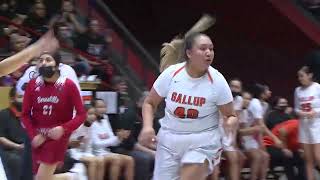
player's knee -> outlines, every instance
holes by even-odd
[[[126,159],[126,163],[129,165],[127,166],[134,167],[135,163],[134,158],[130,156],[127,156]]]
[[[270,159],[270,154],[264,151],[262,151],[262,155],[263,161],[269,161]]]
[[[320,153],[315,151],[314,155],[315,159],[316,162],[319,163],[320,163]]]

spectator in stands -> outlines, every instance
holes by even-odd
[[[75,56],[72,50],[68,49],[69,48],[72,48],[74,47],[74,40],[73,42],[74,35],[71,30],[70,28],[65,22],[61,21],[60,23],[60,21],[55,24],[54,29],[56,31],[57,37],[63,45],[66,45],[68,48],[64,48],[60,48],[58,52],[60,55],[62,59],[62,63],[72,66],[75,64]]]
[[[231,180],[235,180],[239,179],[240,173],[240,161],[243,159],[239,159],[242,157],[239,151],[238,151],[236,143],[229,143],[231,142],[235,142],[237,138],[236,139],[237,134],[238,133],[234,132],[233,136],[224,136],[222,139],[223,148],[224,152],[223,151],[223,156],[226,157],[228,165],[227,168],[228,173],[226,173]],[[241,80],[237,78],[234,78],[229,81],[229,85],[234,99],[233,101],[234,109],[238,115],[242,109],[242,99],[241,95],[242,91],[242,84]],[[223,132],[223,129],[221,125],[221,129]]]
[[[9,92],[10,103],[10,107],[0,111],[0,145],[3,150],[1,156],[6,172],[10,180],[19,180],[20,178],[22,158],[22,152],[24,148],[24,143],[23,145],[24,140],[25,132],[21,125],[20,120],[21,113],[22,109],[22,102],[23,96],[17,93],[14,87]]]
[[[67,23],[70,29],[72,34],[76,33],[80,34],[85,32],[86,30],[86,29],[81,22],[81,18],[76,12],[74,5],[74,1],[70,0],[64,0],[62,3],[61,11],[60,14],[55,15],[51,20],[49,24],[50,27],[54,27],[53,26],[56,22],[61,21]]]
[[[10,19],[12,18],[14,14],[10,13],[9,10],[9,3],[8,5],[7,1],[1,1],[0,4],[0,16],[2,16],[6,17]]]
[[[109,174],[110,180],[118,180],[120,177],[122,171],[120,170],[124,169],[124,174],[125,180],[133,180],[134,176],[134,159],[127,155],[115,154],[110,152],[110,147],[119,145],[124,139],[128,138],[129,134],[123,131],[115,136],[111,127],[108,116],[105,114],[107,111],[106,103],[101,99],[94,99],[92,105],[96,108],[96,112],[97,120],[92,125],[92,129],[91,133],[93,150],[93,154],[104,158],[106,165],[110,165],[110,170]]]
[[[104,60],[108,60],[108,48],[109,44],[106,40],[107,36],[102,35],[101,32],[100,25],[98,20],[93,18],[88,21],[88,31],[77,38],[75,47],[99,59]]]
[[[83,125],[82,125],[71,135],[70,142],[70,147],[69,151],[72,157],[73,158],[85,164],[87,168],[87,172],[88,178],[90,180],[103,180],[105,175],[105,172],[104,159],[100,157],[95,156],[92,152],[91,135],[91,127],[92,123],[96,121],[97,118],[95,114],[96,114],[96,109],[90,105],[86,105],[87,113],[87,118]]]
[[[8,55],[12,55],[17,53],[21,51],[26,48],[29,43],[31,39],[27,38],[29,37],[18,35],[20,34],[12,34],[10,37],[10,47],[8,51]],[[27,64],[22,67],[8,75],[4,76],[0,78],[0,84],[3,86],[13,86],[22,75],[24,70],[27,68]]]
[[[275,146],[273,141],[269,136],[264,137],[264,144],[266,145],[267,151],[271,156],[271,167],[280,166],[284,166],[286,175],[288,180],[306,180],[305,174],[304,161],[301,155],[301,151],[300,146],[298,140],[298,132],[299,120],[289,120],[280,123],[274,126],[272,133],[279,138],[283,142],[284,146],[281,148]]]
[[[116,126],[116,133],[119,137],[122,133],[130,135],[122,141],[121,144],[111,149],[113,152],[127,155],[133,157],[135,161],[136,166],[135,173],[135,180],[149,180],[152,175],[155,156],[155,151],[149,148],[145,147],[141,145],[137,142],[137,137],[140,132],[139,129],[135,129],[135,123],[141,121],[137,117],[136,105],[133,105],[130,100],[131,99],[126,99],[127,102],[123,103],[123,112],[120,111],[120,119],[117,120],[119,121]],[[146,96],[144,95],[139,98],[137,105],[141,101],[143,102]],[[141,104],[140,107],[141,109]]]
[[[270,129],[271,129],[276,125],[282,122],[294,118],[285,112],[288,106],[288,102],[286,98],[282,97],[275,97],[271,105],[272,105],[272,110],[268,113],[267,114],[265,118],[266,126]]]
[[[48,18],[45,4],[41,3],[35,3],[32,8],[30,13],[23,23],[23,25],[41,34],[45,33],[48,29]]]

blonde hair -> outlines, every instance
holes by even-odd
[[[163,46],[160,52],[160,67],[159,65],[160,72],[164,71],[165,69],[171,65],[177,64],[178,63],[184,60],[183,56],[185,52],[183,52],[185,40],[184,38],[175,38],[169,43],[163,43],[162,46]],[[206,30],[216,23],[216,19],[208,14],[204,14],[194,25],[185,35],[185,37],[192,36],[192,34],[202,32]]]

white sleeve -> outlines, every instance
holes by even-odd
[[[218,87],[217,88],[218,90],[217,105],[224,105],[229,103],[233,101],[233,97],[229,86],[227,82],[221,73],[217,72],[218,81],[216,82]]]
[[[233,103],[234,107],[234,110],[237,111],[241,111],[242,109],[243,100],[241,96],[236,96],[234,99]]]
[[[300,104],[298,98],[298,88],[296,88],[294,94],[294,109],[295,113],[299,113],[300,111]]]
[[[59,68],[61,75],[69,79],[74,82],[76,86],[80,93],[81,90],[78,78],[74,70],[71,66],[64,64],[61,63],[59,66]]]
[[[121,143],[117,136],[115,136],[111,128],[110,124],[108,120],[104,119],[103,122],[101,122],[105,129],[106,129],[106,133],[107,133],[109,137],[106,139],[100,139],[98,133],[96,132],[99,132],[94,130],[96,129],[91,130],[92,138],[92,143],[99,148],[106,148],[112,146],[116,146],[120,144]],[[98,126],[94,126],[94,128],[98,128]],[[97,121],[96,123],[98,123]]]
[[[317,83],[316,93],[315,91],[316,96],[315,99],[316,97],[316,102],[318,102],[320,98],[320,85],[318,84]],[[314,106],[316,107],[313,108],[313,112],[314,110],[316,114],[318,117],[320,114],[320,108],[318,104]]]
[[[24,93],[24,88],[23,90],[24,85],[30,81],[33,75],[33,73],[36,73],[37,71],[35,66],[30,66],[32,67],[29,67],[19,79],[16,84],[17,93],[23,95]]]
[[[249,105],[248,110],[253,114],[253,118],[256,119],[263,119],[263,109],[259,101],[257,100],[252,100]]]
[[[174,65],[170,66],[162,72],[156,80],[153,85],[153,87],[158,94],[158,95],[162,97],[166,97],[168,93],[170,84],[173,77],[173,72],[176,66],[177,65]]]

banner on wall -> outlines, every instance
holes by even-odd
[[[84,104],[87,105],[91,104],[91,100],[93,99],[93,92],[91,91],[81,91],[80,94],[82,98]]]
[[[109,91],[97,91],[96,93],[96,97],[104,100],[105,103],[107,107],[107,114],[117,114],[118,112],[118,96],[117,92]]]

